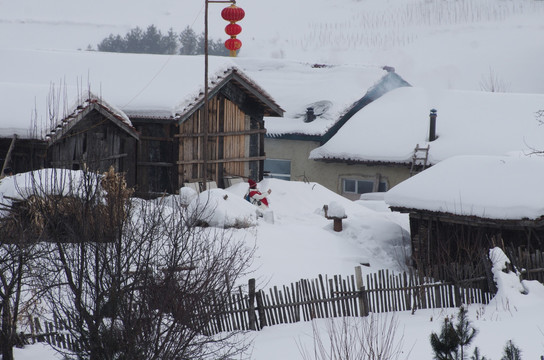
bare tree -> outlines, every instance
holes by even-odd
[[[29,306],[38,295],[36,291],[31,291],[32,281],[34,273],[32,265],[37,258],[44,256],[43,248],[35,241],[40,238],[40,234],[33,233],[27,228],[25,218],[27,214],[25,209],[10,202],[1,205],[0,228],[0,344],[2,359],[13,360],[13,347],[23,345],[26,340],[18,334],[19,318],[24,309]]]
[[[199,213],[190,213],[177,202],[146,201],[131,198],[131,190],[127,188],[122,176],[111,171],[101,177],[84,175],[83,187],[71,185],[72,191],[61,195],[45,195],[36,202],[33,213],[49,242],[50,256],[42,262],[49,275],[41,278],[41,287],[48,289],[47,298],[51,311],[79,342],[75,354],[66,353],[67,357],[82,359],[182,359],[207,358],[222,359],[242,352],[245,346],[234,333],[211,334],[214,317],[223,310],[225,304],[219,301],[249,265],[253,251],[221,230],[198,227]]]

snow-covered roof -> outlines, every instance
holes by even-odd
[[[52,127],[46,135],[46,139],[54,141],[59,138],[73,127],[86,113],[92,109],[97,109],[100,111],[105,111],[108,116],[126,131],[136,138],[138,137],[136,130],[127,115],[115,106],[110,104],[104,100],[89,92],[86,96],[76,101],[67,111],[68,116],[65,116]]]
[[[416,144],[425,147],[430,144],[429,162],[433,164],[455,155],[503,155],[513,151],[527,151],[533,148],[544,149],[544,127],[540,126],[536,118],[536,112],[544,107],[544,94],[495,93],[489,92],[444,90],[403,87],[391,91],[365,107],[350,119],[335,136],[322,146],[312,151],[310,155],[311,159],[333,159],[370,162],[410,163]],[[437,109],[436,132],[439,138],[428,143],[429,129],[429,115],[432,108]]]
[[[544,215],[544,189],[542,185],[544,177],[544,157],[538,156],[527,156],[518,154],[510,156],[458,156],[450,158],[408,179],[389,190],[385,195],[385,202],[392,207],[422,210],[465,216],[472,216],[488,219],[507,220],[538,219]]]
[[[113,107],[117,108],[119,113],[129,117],[176,118],[180,117],[203,98],[204,86],[204,58],[200,56],[183,56],[105,53],[89,51],[49,51],[14,49],[0,49],[0,56],[3,65],[0,69],[0,104],[2,108],[2,122],[0,134],[13,135],[14,130],[20,136],[27,136],[33,117],[37,118],[37,123],[48,130],[50,126],[50,105],[56,105],[58,113],[55,120],[59,120],[71,113],[70,106],[90,90],[98,98],[106,100]],[[254,81],[244,74],[230,58],[209,56],[208,80],[210,91],[234,71],[239,78],[255,88],[265,101],[276,106],[273,99]],[[55,100],[51,101],[51,93],[55,94]]]
[[[330,65],[274,59],[237,58],[236,62],[249,76],[265,87],[285,110],[284,118],[265,117],[265,127],[267,131],[267,135],[272,137],[293,134],[320,136],[326,133],[339,119],[345,113],[388,73],[382,66],[372,65]],[[314,121],[305,123],[305,115],[308,107],[313,107],[316,117]]]

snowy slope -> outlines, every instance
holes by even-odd
[[[240,57],[285,58],[328,63],[357,63],[394,66],[414,86],[479,90],[482,80],[495,78],[505,90],[516,92],[544,93],[544,73],[539,71],[540,61],[544,56],[544,2],[532,0],[469,0],[449,1],[405,0],[335,0],[307,0],[301,1],[279,0],[271,2],[241,0],[236,4],[246,10],[246,18],[240,22],[244,32],[239,36],[243,43]],[[198,34],[204,29],[203,1],[152,0],[126,1],[95,0],[90,4],[81,0],[55,0],[54,6],[37,0],[15,1],[0,1],[0,33],[11,35],[0,37],[0,48],[85,49],[89,45],[94,46],[111,33],[123,35],[134,26],[146,27],[152,23],[164,32],[171,28],[178,33],[190,25]],[[210,4],[210,37],[226,39],[223,30],[226,23],[219,15],[224,4]]]

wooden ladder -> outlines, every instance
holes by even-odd
[[[430,144],[425,147],[420,147],[418,143],[414,150],[410,172],[410,177],[417,173],[424,170],[427,166]]]

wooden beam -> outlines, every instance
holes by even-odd
[[[249,129],[251,130],[237,131],[228,132],[212,133],[208,133],[208,137],[232,136],[236,136],[249,135],[255,134],[266,133],[266,129]],[[184,138],[193,137],[200,137],[204,136],[204,133],[185,133],[181,134],[175,134],[174,137]]]
[[[176,165],[172,163],[162,162],[137,162],[137,166],[143,166],[162,167],[170,167]]]
[[[255,161],[265,160],[267,156],[259,156],[257,157],[233,158],[227,159],[207,160],[207,163],[213,164],[212,163],[218,164],[216,163],[240,162],[244,162]],[[205,162],[202,160],[188,160],[186,161],[177,161],[176,164],[181,165],[196,164],[200,164]]]
[[[140,140],[155,141],[159,141],[170,142],[175,140],[173,138],[163,137],[145,136],[140,136]]]

